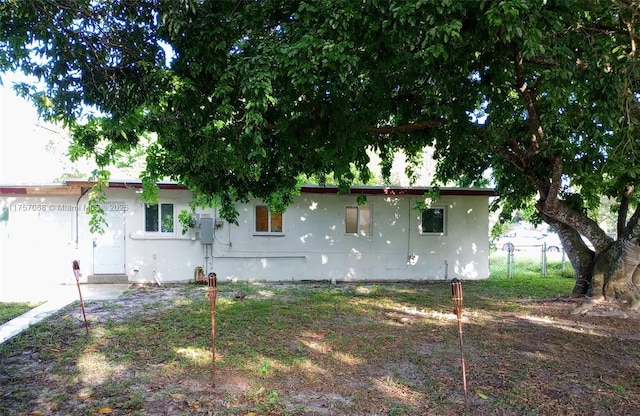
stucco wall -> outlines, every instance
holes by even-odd
[[[238,205],[238,226],[224,222],[214,233],[214,243],[208,247],[200,243],[198,229],[193,229],[183,236],[176,217],[181,209],[187,208],[191,194],[184,190],[160,190],[160,202],[174,203],[175,230],[173,234],[144,233],[144,206],[134,189],[107,189],[108,222],[121,221],[123,245],[123,271],[131,282],[160,280],[166,282],[192,279],[195,266],[202,266],[208,271],[216,271],[219,280],[334,280],[338,281],[424,279],[481,279],[489,277],[488,214],[488,198],[484,196],[445,196],[434,205],[446,208],[446,232],[441,235],[423,235],[420,231],[420,212],[412,209],[417,197],[368,196],[368,204],[373,207],[373,235],[365,236],[345,233],[345,207],[356,205],[356,197],[327,194],[302,194],[284,214],[283,233],[277,236],[255,235],[255,203]],[[111,225],[102,237],[89,233],[85,196],[1,195],[0,206],[9,207],[9,220],[0,223],[1,267],[0,291],[8,288],[6,281],[21,281],[55,283],[74,283],[71,261],[79,259],[84,280],[95,271],[96,247],[103,247],[110,238],[119,238],[113,231],[119,228]],[[201,216],[217,217],[216,209],[200,211]]]
[[[217,231],[213,249],[214,256],[210,265],[220,277],[227,279],[303,280],[312,279],[358,280],[409,279],[446,279],[457,277],[468,279],[488,278],[488,201],[486,197],[444,197],[435,205],[447,207],[447,229],[445,235],[424,235],[420,233],[420,212],[412,209],[416,198],[368,196],[368,204],[373,206],[373,232],[370,237],[345,233],[345,207],[356,203],[356,197],[321,194],[302,195],[285,213],[282,236],[259,236],[254,233],[254,204],[239,205],[239,227],[225,225]]]
[[[75,282],[72,266],[72,261],[79,255],[75,243],[76,236],[75,231],[76,212],[74,210],[77,197],[59,196],[0,196],[0,206],[3,210],[5,218],[0,223],[0,298],[9,299],[15,293],[37,292],[43,287],[66,282]]]

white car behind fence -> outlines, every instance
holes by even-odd
[[[556,233],[522,232],[516,232],[518,233],[508,234],[497,238],[494,243],[497,249],[505,251],[538,251],[545,250],[548,252],[560,252],[562,249],[562,245],[560,240]]]

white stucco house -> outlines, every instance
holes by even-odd
[[[424,199],[425,188],[375,187],[353,187],[349,195],[339,195],[335,187],[304,186],[293,204],[282,214],[273,213],[259,201],[238,205],[238,226],[221,220],[216,209],[198,211],[196,226],[183,235],[178,219],[180,211],[187,208],[192,195],[185,187],[174,183],[161,183],[158,205],[148,205],[140,201],[140,182],[112,181],[106,190],[107,201],[104,206],[109,226],[103,235],[94,235],[89,232],[86,195],[93,183],[71,180],[62,185],[24,186],[0,186],[0,280],[14,279],[23,280],[27,273],[34,285],[40,279],[63,283],[73,281],[72,260],[79,260],[83,282],[171,282],[192,280],[196,266],[217,274],[219,281],[242,280],[290,281],[311,280],[354,281],[443,280],[455,278],[471,280],[489,278],[489,200],[494,192],[490,189],[441,188],[439,199],[423,212],[413,209],[415,202]],[[357,197],[367,195],[367,205],[357,205]]]

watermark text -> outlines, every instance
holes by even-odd
[[[88,205],[84,204],[83,205],[67,204],[33,203],[17,203],[6,206],[10,212],[86,212],[88,209]],[[105,204],[99,204],[105,212],[127,212],[129,209],[128,204],[122,203],[107,203]]]

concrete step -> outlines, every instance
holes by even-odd
[[[89,275],[87,278],[87,284],[125,284],[129,283],[127,274],[98,274],[96,275]]]

